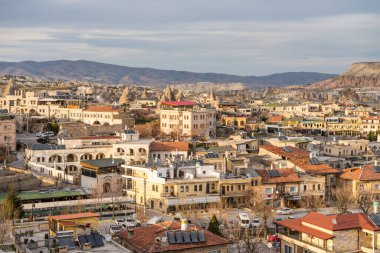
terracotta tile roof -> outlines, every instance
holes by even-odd
[[[379,181],[380,179],[380,172],[377,173],[373,171],[373,165],[363,165],[365,166],[354,168],[344,169],[342,174],[340,176],[341,178],[350,180],[367,181]]]
[[[118,109],[113,107],[109,105],[98,105],[94,106],[88,106],[84,111],[101,112],[118,112]]]
[[[173,106],[190,106],[195,105],[195,103],[191,101],[165,101],[161,102],[161,104]]]
[[[301,220],[302,219],[290,219],[282,221],[277,221],[276,223],[284,227],[291,228],[289,229],[295,230],[302,233],[305,233],[311,236],[325,240],[333,238],[334,236],[330,234],[323,232],[319,230],[302,225]]]
[[[302,182],[302,181],[296,172],[295,172],[291,169],[285,168],[281,168],[283,169],[275,169],[282,175],[279,177],[270,177],[269,174],[268,170],[256,170],[256,171],[260,176],[262,178],[262,182],[267,184],[284,183],[295,183]]]
[[[369,219],[367,214],[361,213],[345,214],[325,215],[315,212],[311,212],[301,219],[302,221],[323,228],[334,231],[339,230],[343,230],[357,228],[367,229],[373,231],[380,230],[380,227],[375,226]],[[336,224],[332,222],[335,218]]]
[[[270,123],[275,123],[282,122],[283,118],[283,117],[282,115],[278,115],[276,116],[272,116],[268,118],[267,122]]]
[[[311,212],[302,218],[294,219],[290,219],[282,221],[277,221],[276,223],[284,227],[290,228],[300,232],[306,233],[312,236],[322,239],[329,239],[333,237],[333,235],[320,231],[317,227],[328,230],[332,231],[354,229],[364,229],[372,231],[376,231],[380,230],[380,227],[376,226],[369,220],[368,215],[363,213],[347,214],[325,215],[315,212]],[[313,229],[309,226],[307,225],[313,225]],[[332,223],[334,219],[336,222]]]
[[[88,212],[84,212],[86,213],[67,214],[65,215],[49,216],[49,219],[58,220],[78,219],[81,218],[98,217],[100,217],[100,215],[96,213]]]
[[[152,151],[177,151],[175,150],[182,151],[188,151],[189,149],[189,144],[186,142],[153,142],[152,144],[151,142],[150,149]]]
[[[156,237],[161,237],[165,236],[168,230],[179,230],[181,227],[180,222],[176,221],[167,221],[155,225],[144,227],[138,227],[134,229],[133,233],[133,237],[128,238],[128,231],[124,231],[120,232],[119,236],[129,244],[133,247],[142,252],[158,252],[177,251],[181,251],[189,249],[194,249],[198,248],[215,246],[220,245],[226,245],[230,242],[225,238],[224,238],[212,233],[207,230],[203,230],[206,238],[206,242],[198,243],[191,243],[173,244],[161,245],[156,243],[155,240]],[[189,224],[189,230],[201,230],[201,228],[197,226]]]
[[[380,116],[369,116],[365,117],[360,118],[363,120],[380,120]]]
[[[291,162],[302,170],[307,173],[314,174],[335,174],[340,173],[340,171],[326,164],[310,164],[309,158],[310,152],[293,147],[287,146],[287,148],[292,151],[287,153],[283,147],[279,147],[271,145],[264,145],[259,148],[264,149],[279,156],[283,157]]]

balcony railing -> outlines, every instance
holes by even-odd
[[[293,243],[305,249],[308,249],[313,252],[321,252],[319,251],[323,250],[326,252],[334,252],[334,248],[333,245],[327,245],[327,241],[324,241],[324,246],[322,247],[318,244],[313,243],[311,240],[303,240],[302,237],[301,233],[295,232],[285,232],[287,231],[279,233],[279,237],[283,240],[290,243]]]

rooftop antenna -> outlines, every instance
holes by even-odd
[[[336,219],[332,219],[332,222],[335,226],[337,224],[337,220]]]

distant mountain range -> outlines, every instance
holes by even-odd
[[[336,77],[326,80],[317,82],[307,86],[306,88],[313,89],[324,89],[347,88],[380,88],[380,62],[359,62],[357,63],[353,63],[347,71]]]
[[[83,60],[74,61],[66,60],[51,61],[37,62],[33,61],[13,62],[0,62],[0,74],[31,76],[49,80],[73,80],[115,84],[122,83],[127,83],[139,85],[147,85],[159,87],[163,87],[169,84],[185,84],[202,82],[221,83],[242,83],[246,86],[251,87],[264,87],[269,86],[276,87],[280,87],[292,85],[301,85],[318,82],[335,77],[337,75],[312,72],[291,72],[275,74],[264,76],[243,76],[213,73],[198,73],[183,71],[167,70],[163,70],[148,68],[130,67]]]

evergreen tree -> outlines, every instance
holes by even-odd
[[[214,214],[210,220],[208,228],[209,231],[213,233],[221,236],[222,234],[219,229],[219,226],[220,224],[215,214]]]
[[[14,220],[15,219],[22,218],[24,215],[23,206],[21,200],[18,196],[18,194],[14,186],[15,185],[9,185],[6,197],[4,204],[6,214],[8,219]]]

